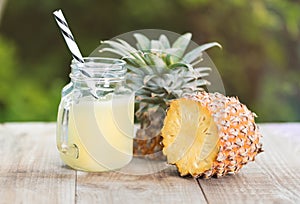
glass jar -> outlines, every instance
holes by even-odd
[[[132,158],[134,130],[134,96],[130,89],[126,88],[125,79],[126,70],[125,61],[121,60],[106,58],[92,58],[85,58],[85,63],[78,63],[72,60],[70,77],[72,81],[62,89],[62,98],[58,109],[57,128],[57,146],[61,157],[65,164],[75,169],[85,171],[98,172],[112,170],[121,168],[130,162]]]

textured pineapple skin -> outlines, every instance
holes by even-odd
[[[185,100],[189,100],[193,101],[208,111],[217,126],[217,135],[219,138],[217,145],[217,152],[214,156],[214,160],[210,163],[210,167],[205,170],[202,167],[198,172],[193,169],[193,164],[197,163],[197,155],[195,155],[195,161],[185,161],[183,156],[180,161],[174,163],[182,176],[190,174],[194,177],[198,177],[209,178],[213,176],[216,177],[220,177],[229,174],[235,174],[246,164],[250,161],[254,161],[256,155],[262,151],[262,145],[260,142],[261,135],[258,130],[258,128],[254,121],[255,114],[248,110],[248,109],[245,105],[241,104],[237,98],[227,97],[218,93],[211,93],[201,92],[199,93],[185,96]],[[164,126],[162,130],[164,149],[167,148],[166,144],[169,143],[165,128],[169,122],[174,122],[175,118],[169,118],[173,113],[168,112],[166,117]],[[185,165],[179,163],[184,161]],[[172,103],[177,103],[175,101],[170,104],[172,108]],[[180,101],[184,99],[176,99]],[[190,148],[188,151],[192,151]],[[166,154],[166,155],[168,159],[168,154]],[[169,111],[172,110],[170,107]]]
[[[136,138],[134,138],[133,145],[133,153],[135,157],[137,157],[158,160],[165,160],[166,158],[162,153],[162,149],[163,147],[161,143],[162,139],[161,134],[161,130],[165,116],[165,112],[162,110],[156,111],[152,109],[148,109],[148,111],[143,112],[142,116],[141,117],[141,125],[139,129],[137,130],[136,134]]]

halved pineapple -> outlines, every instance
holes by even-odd
[[[261,144],[259,140],[261,136],[254,121],[254,113],[248,110],[246,106],[242,104],[235,98],[230,98],[218,93],[210,93],[202,92],[197,94],[187,96],[187,97],[175,100],[171,103],[164,122],[164,126],[162,130],[163,144],[164,145],[163,152],[167,157],[168,163],[176,165],[179,171],[182,176],[189,174],[195,177],[201,176],[208,178],[214,175],[218,177],[222,176],[228,173],[234,173],[240,170],[240,168],[250,160],[253,160],[257,153],[261,152]]]

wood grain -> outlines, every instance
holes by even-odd
[[[300,160],[299,156],[300,142],[300,124],[260,124],[261,131],[264,136],[263,141],[265,152],[257,156],[256,162],[250,163],[241,170],[241,172],[234,176],[229,176],[219,179],[204,180],[198,179],[198,181],[209,203],[300,203]]]
[[[55,124],[35,123],[22,123],[10,124],[4,124],[0,126],[0,199],[0,203],[5,203],[9,204],[16,203],[52,203],[74,203],[75,199],[75,171],[68,169],[62,165],[57,152],[55,144]]]
[[[99,203],[229,203],[300,203],[300,123],[270,124],[260,124],[261,131],[264,136],[263,140],[265,152],[257,156],[256,162],[250,163],[242,169],[240,173],[234,176],[227,176],[221,179],[197,180],[179,177],[175,168],[158,165],[150,162],[142,165],[137,163],[123,170],[129,174],[117,172],[95,173],[77,172],[64,166],[58,155],[55,144],[55,123],[10,123],[0,125],[0,203],[8,204],[15,203]],[[140,175],[142,170],[152,174]],[[164,170],[158,172],[159,168]]]
[[[113,172],[107,173],[79,173],[77,180],[77,203],[156,203],[206,203],[205,199],[196,181],[192,178],[182,178],[178,176],[176,169],[171,167],[164,170],[158,173],[140,176]]]

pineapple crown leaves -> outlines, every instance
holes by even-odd
[[[146,105],[148,108],[157,106],[166,107],[166,105],[170,100],[181,97],[184,93],[191,93],[203,90],[203,87],[210,84],[204,77],[208,76],[211,69],[207,67],[196,66],[202,60],[202,56],[204,51],[215,46],[222,47],[219,43],[215,42],[204,44],[186,53],[187,49],[192,37],[192,33],[187,33],[179,37],[171,44],[168,38],[164,34],[160,35],[158,40],[152,40],[140,33],[134,33],[133,36],[136,41],[136,48],[125,41],[121,39],[103,41],[102,44],[106,44],[110,47],[101,48],[100,52],[110,52],[121,56],[127,63],[127,67],[129,71],[127,75],[127,83],[130,88],[136,91],[136,103],[148,104],[143,106],[144,109]]]
[[[116,41],[110,40],[103,41],[100,43],[109,45],[111,47],[104,48],[99,51],[104,52],[106,51],[114,53],[122,57],[129,63],[135,66],[139,66],[154,65],[152,60],[147,58],[147,53],[154,53],[158,55],[166,64],[168,68],[174,68],[180,66],[185,63],[185,67],[191,68],[191,64],[197,59],[202,57],[202,53],[206,50],[215,46],[222,47],[219,43],[215,42],[209,43],[204,44],[185,54],[184,54],[191,40],[192,35],[191,33],[187,33],[183,35],[176,39],[172,46],[166,36],[162,34],[158,40],[151,40],[144,35],[139,33],[134,33],[133,35],[137,42],[136,45],[137,49],[135,48],[125,41],[121,39],[116,39]]]
[[[183,93],[192,93],[196,91],[201,91],[203,86],[209,85],[209,82],[202,77],[209,75],[206,73],[199,73],[198,78],[194,74],[189,71],[185,69],[176,69],[172,70],[168,69],[164,69],[158,66],[148,67],[150,66],[145,67],[142,69],[130,66],[127,67],[131,71],[127,78],[127,83],[130,89],[136,90],[137,100],[141,102],[146,102],[154,104],[158,104],[165,103],[170,100],[175,98],[179,98]]]

